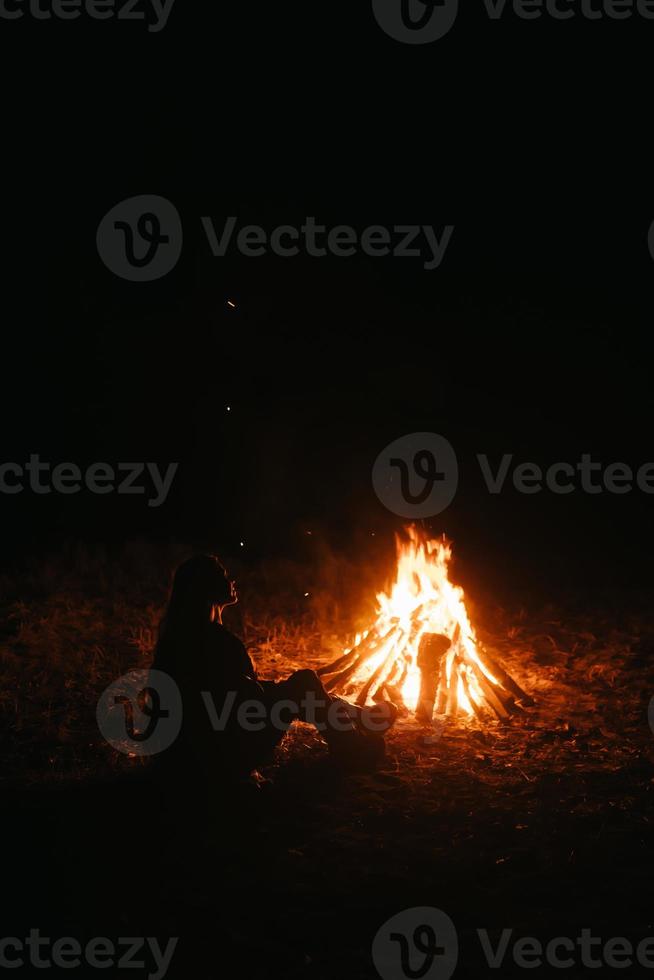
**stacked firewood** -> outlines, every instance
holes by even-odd
[[[415,665],[420,673],[420,690],[415,710],[416,719],[428,723],[435,714],[456,717],[462,707],[459,703],[461,692],[477,718],[482,720],[489,710],[502,722],[532,704],[533,700],[486,650],[481,651],[478,641],[462,642],[458,623],[451,637],[444,634],[424,632],[420,638]],[[395,619],[383,632],[375,627],[341,657],[320,669],[327,690],[354,699],[358,705],[364,705],[369,701],[392,701],[402,714],[408,712],[401,692],[414,659],[406,652],[415,649],[415,642],[423,626],[415,615],[408,628]],[[373,659],[377,664],[364,681],[367,666]]]

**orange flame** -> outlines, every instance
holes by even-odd
[[[402,700],[409,709],[415,710],[420,690],[421,676],[417,661],[420,639],[427,633],[446,634],[453,642],[446,655],[445,670],[448,692],[455,692],[458,710],[469,716],[474,714],[473,704],[483,706],[485,699],[473,663],[493,685],[498,683],[478,654],[478,642],[465,605],[463,589],[449,581],[448,566],[452,556],[451,545],[445,540],[425,539],[413,525],[406,528],[408,539],[404,541],[397,535],[397,572],[390,591],[377,593],[377,618],[371,628],[355,638],[354,648],[373,632],[382,639],[373,656],[367,659],[349,679],[349,689],[361,688],[376,674],[375,687],[400,680]]]

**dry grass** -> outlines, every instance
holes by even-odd
[[[456,922],[463,950],[469,951],[478,925],[546,939],[591,925],[595,934],[641,937],[649,934],[654,742],[646,711],[654,685],[651,657],[654,618],[647,607],[635,612],[597,602],[594,607],[474,609],[473,618],[484,642],[495,648],[517,681],[538,699],[535,707],[506,726],[449,723],[435,743],[425,741],[426,730],[411,720],[397,726],[388,739],[388,758],[381,772],[345,777],[327,763],[325,746],[310,727],[296,724],[284,740],[259,792],[243,806],[233,801],[240,838],[210,826],[211,839],[198,835],[195,809],[187,814],[192,833],[169,832],[144,781],[93,780],[142,765],[115,752],[99,737],[94,716],[97,697],[108,682],[131,667],[149,663],[169,569],[176,563],[177,551],[137,551],[131,555],[68,557],[5,583],[1,649],[4,780],[42,784],[20,798],[13,835],[20,866],[12,880],[25,883],[30,924],[36,922],[34,881],[53,884],[55,921],[63,908],[67,925],[47,934],[75,934],[68,922],[84,923],[87,935],[182,935],[179,976],[199,976],[217,949],[231,950],[240,969],[253,964],[252,977],[374,977],[369,944],[381,923],[401,909],[427,904],[445,909]],[[305,602],[298,570],[244,576],[242,604],[231,625],[247,642],[262,676],[273,678],[332,659],[361,621],[325,596],[315,605]],[[156,876],[144,908],[125,897],[124,876],[96,876],[110,854],[132,855],[145,827],[156,836],[159,860],[146,866]],[[486,968],[474,959],[456,975],[482,977]],[[274,581],[284,581],[286,593],[275,592]],[[33,855],[30,872],[25,874],[25,855]]]
[[[106,685],[129,669],[148,666],[156,640],[157,625],[165,604],[169,572],[186,553],[184,547],[155,547],[133,544],[114,557],[77,549],[3,583],[5,599],[0,634],[0,703],[5,780],[69,779],[112,772],[143,763],[126,759],[101,740],[95,721],[95,705]],[[568,612],[552,610],[494,610],[482,610],[482,639],[495,649],[517,681],[537,698],[537,707],[507,726],[449,723],[436,743],[425,741],[426,731],[412,721],[402,722],[388,739],[391,768],[418,782],[429,778],[439,764],[476,772],[484,782],[516,771],[518,779],[529,781],[543,773],[578,768],[618,768],[641,756],[651,758],[652,737],[647,722],[647,705],[654,688],[654,676],[645,656],[654,635],[654,625],[641,615]],[[306,603],[301,584],[303,569],[289,566],[283,569],[259,568],[243,581],[244,598],[230,625],[242,635],[263,677],[278,679],[301,667],[315,667],[337,655],[349,639],[348,632],[362,625],[330,599],[327,585]],[[316,734],[305,725],[297,725],[279,748],[279,762],[325,751]],[[283,581],[286,592],[273,588]]]

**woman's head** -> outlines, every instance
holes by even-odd
[[[185,561],[177,569],[174,578],[171,603],[187,606],[195,606],[201,604],[208,608],[225,606],[238,602],[238,597],[234,582],[229,576],[226,569],[215,555],[199,555]]]
[[[201,643],[205,628],[213,621],[222,622],[222,608],[238,601],[235,584],[218,558],[212,555],[200,555],[187,560],[177,568],[167,609],[160,626],[155,663],[161,670],[176,670],[191,657]]]

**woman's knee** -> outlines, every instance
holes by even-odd
[[[324,688],[321,681],[316,672],[310,669],[301,669],[293,673],[288,679],[286,683],[290,686],[288,689],[293,691],[298,695],[304,695],[308,693],[324,693]]]
[[[320,680],[316,672],[310,669],[301,669],[294,672],[291,676],[301,682],[311,684],[321,684]]]

